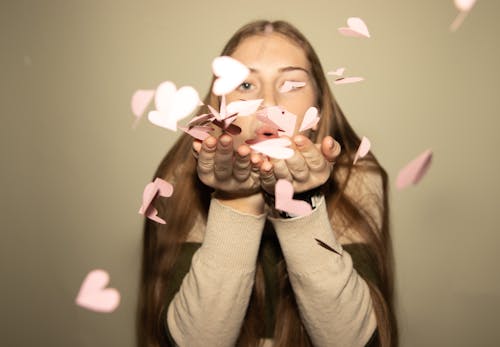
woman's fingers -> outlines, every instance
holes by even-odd
[[[261,185],[263,189],[269,193],[274,193],[274,189],[277,179],[275,175],[273,164],[268,160],[264,160],[260,167],[260,175]]]
[[[307,137],[301,135],[297,135],[294,139],[296,146],[296,153],[299,152],[303,158],[304,162],[308,169],[314,172],[320,172],[327,169],[328,162],[325,159],[322,154],[318,149]]]
[[[222,135],[219,139],[216,148],[214,160],[214,174],[216,179],[220,181],[228,180],[232,176],[233,172],[233,142],[231,136],[227,135]]]
[[[216,149],[217,140],[213,137],[209,137],[204,140],[201,146],[200,150],[198,154],[197,169],[198,175],[201,181],[210,186],[213,181],[214,177],[213,173],[214,169],[214,161]],[[193,149],[195,146],[193,143]]]
[[[341,152],[341,145],[330,136],[326,136],[323,140],[321,144],[321,151],[326,160],[332,163],[334,163]]]
[[[252,165],[250,160],[250,156],[251,152],[249,147],[245,145],[241,145],[236,152],[234,165],[233,170],[233,175],[238,181],[242,182],[248,179],[250,175],[251,171],[251,167]]]

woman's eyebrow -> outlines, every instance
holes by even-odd
[[[309,70],[308,70],[305,68],[297,66],[288,66],[280,68],[277,71],[281,73],[286,72],[297,70],[302,71],[308,74],[310,74]],[[260,70],[250,67],[249,68],[250,72],[253,73],[258,73],[259,71]]]

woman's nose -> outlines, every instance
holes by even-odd
[[[269,86],[262,89],[262,95],[259,97],[263,100],[262,104],[264,107],[277,106],[277,96],[275,90],[271,87]]]

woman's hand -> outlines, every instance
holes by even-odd
[[[295,146],[295,153],[291,158],[283,160],[279,159],[264,160],[260,166],[261,180],[262,188],[269,193],[274,194],[274,188],[278,179],[285,179],[293,183],[294,192],[298,193],[310,190],[320,186],[326,182],[329,178],[333,169],[333,165],[341,150],[340,144],[330,136],[325,137],[321,143],[316,145],[311,142],[308,138],[302,135],[297,135],[292,139]]]
[[[210,136],[202,142],[198,141],[193,141],[193,148],[195,157],[197,157],[197,172],[200,179],[204,184],[213,188],[223,196],[245,197],[257,193],[260,189],[260,179],[258,169],[261,159],[260,155],[252,153],[248,145],[241,145],[237,150],[233,150],[233,140],[231,136],[224,134],[217,138]]]

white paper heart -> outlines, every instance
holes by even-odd
[[[306,112],[305,114],[301,125],[299,131],[300,132],[313,128],[319,121],[320,119],[318,116],[318,112],[317,108],[313,107],[310,107]]]
[[[249,116],[253,114],[257,111],[263,100],[264,99],[256,99],[254,100],[248,100],[234,101],[227,105],[226,110],[227,114],[232,114],[237,113],[238,117],[243,116]]]
[[[213,60],[212,67],[213,73],[218,77],[214,82],[212,90],[214,94],[220,96],[228,94],[240,85],[246,79],[250,72],[250,71],[247,67],[237,60],[228,56],[221,56],[216,58]]]
[[[470,11],[475,4],[476,2],[476,0],[454,0],[454,3],[457,9],[461,11]]]
[[[369,38],[370,34],[367,27],[365,23],[361,18],[357,17],[350,17],[347,21],[348,27],[343,27],[338,29],[338,31],[342,34],[346,36],[357,37],[362,37]]]
[[[166,81],[159,85],[156,91],[155,98],[155,103],[157,110],[149,112],[148,119],[155,125],[171,130],[176,131],[178,121],[190,115],[199,105],[200,100],[198,92],[193,87],[187,86],[181,88],[177,91],[175,84],[169,81]]]
[[[96,312],[113,312],[119,304],[120,300],[120,294],[115,288],[105,288],[109,281],[109,274],[103,270],[97,269],[88,273],[81,286],[75,301],[77,305]]]
[[[343,74],[345,70],[345,67],[342,67],[338,68],[336,70],[330,71],[326,74],[331,75],[341,77]]]
[[[294,150],[286,146],[291,146],[291,140],[284,138],[275,138],[272,139],[261,141],[250,146],[254,150],[258,152],[262,153],[270,157],[278,159],[287,159],[293,156]]]
[[[359,158],[363,158],[369,151],[371,147],[371,143],[368,138],[367,138],[363,136],[357,151],[354,158],[353,164],[354,166]]]

